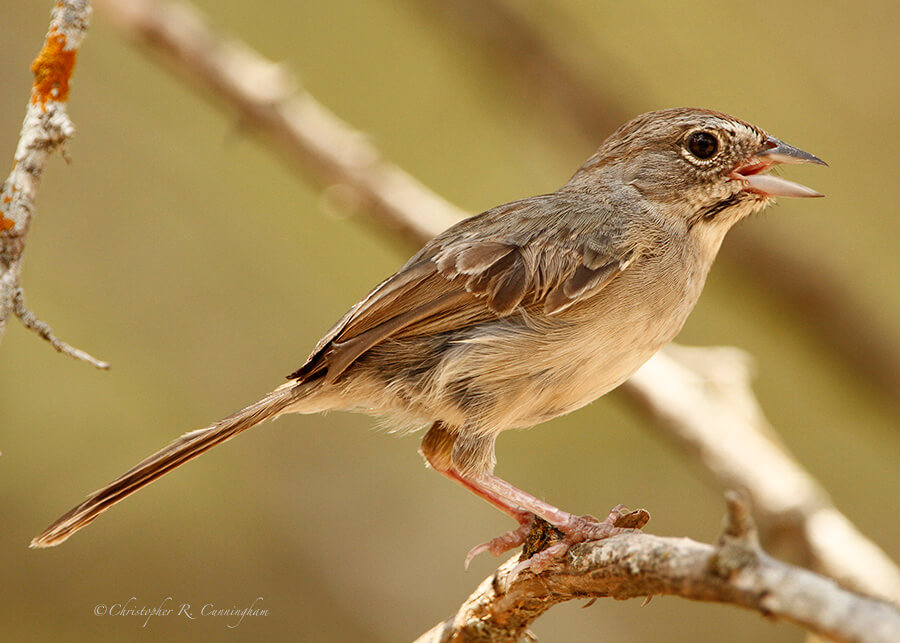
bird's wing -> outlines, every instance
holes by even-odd
[[[574,229],[567,208],[541,202],[554,194],[500,206],[464,221],[432,240],[398,272],[384,281],[354,307],[322,338],[304,365],[288,377],[307,380],[320,375],[333,382],[359,357],[384,339],[441,334],[504,317],[522,308],[552,315],[596,294],[630,264],[638,251],[619,242],[605,220],[583,230]],[[508,230],[503,217],[516,216],[516,230]]]

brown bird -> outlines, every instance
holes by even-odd
[[[578,409],[621,384],[678,333],[697,300],[725,234],[735,223],[780,197],[822,197],[807,187],[764,173],[777,163],[825,163],[816,157],[773,138],[759,128],[719,112],[684,108],[646,113],[617,129],[563,187],[552,193],[504,204],[462,221],[431,240],[399,270],[354,306],[325,336],[290,380],[257,402],[208,427],[187,433],[75,507],[31,542],[35,548],[59,544],[122,499],[189,460],[261,422],[285,413],[314,413],[334,409],[353,410],[385,417],[400,431],[429,426],[420,450],[430,466],[515,518],[521,527],[473,549],[469,557],[486,549],[497,554],[521,544],[535,515],[547,521],[566,536],[532,564],[536,570],[575,542],[605,537],[619,531],[613,520],[571,515],[493,476],[495,439],[505,429],[528,427]]]

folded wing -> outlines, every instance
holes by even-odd
[[[305,381],[320,377],[333,382],[367,351],[385,339],[437,334],[461,329],[510,315],[521,309],[539,311],[553,315],[597,294],[630,264],[636,253],[635,249],[618,246],[607,234],[576,234],[565,217],[524,216],[521,228],[505,231],[503,219],[517,213],[548,212],[546,208],[535,208],[535,200],[553,197],[549,195],[503,206],[463,221],[430,242],[398,272],[383,282],[346,314],[324,337],[303,366],[288,377]]]

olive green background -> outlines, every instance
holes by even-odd
[[[462,571],[467,548],[513,526],[508,518],[422,466],[415,437],[397,438],[373,432],[370,418],[346,414],[286,417],[227,444],[135,496],[59,549],[28,551],[28,540],[64,510],[176,436],[228,414],[276,386],[301,363],[320,335],[372,285],[397,268],[411,250],[339,212],[234,117],[123,40],[98,11],[78,60],[69,106],[79,134],[69,146],[71,164],[52,158],[41,186],[23,274],[29,304],[63,338],[113,363],[107,374],[63,357],[13,320],[0,346],[0,630],[8,640],[198,640],[404,641],[448,616],[497,562],[484,556]],[[753,2],[599,2],[539,0],[521,8],[579,69],[634,114],[673,105],[704,106],[729,112],[829,161],[831,168],[794,167],[783,173],[828,194],[822,201],[786,201],[741,225],[813,260],[853,288],[868,315],[900,341],[897,170],[900,98],[897,3]],[[413,1],[199,2],[214,23],[295,70],[312,95],[367,135],[390,158],[439,193],[472,212],[560,186],[600,141],[555,140],[554,114],[498,72],[489,55]],[[858,526],[896,558],[900,555],[897,415],[809,329],[816,324],[762,290],[731,264],[717,267],[679,342],[739,345],[756,358],[758,397],[786,443]],[[614,394],[569,417],[500,438],[498,474],[572,511],[601,513],[618,502],[647,507],[653,515],[648,531],[709,541],[718,535],[723,507],[721,494]],[[800,641],[801,631],[733,608],[659,597],[648,606],[602,600],[586,611],[574,603],[556,607],[533,627],[543,641]],[[51,2],[7,2],[0,13],[0,154],[11,161],[30,85],[28,66],[42,43]],[[143,618],[94,615],[95,605],[125,602],[134,596],[136,605],[248,606],[258,596],[269,613],[230,629],[226,618]]]

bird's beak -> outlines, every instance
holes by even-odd
[[[767,139],[764,150],[756,154],[757,157],[771,160],[774,163],[794,164],[809,163],[822,165],[827,167],[827,163],[813,155],[788,144],[776,138],[769,136]]]
[[[825,162],[811,154],[770,136],[761,151],[757,152],[749,162],[735,170],[736,178],[742,180],[746,185],[745,189],[769,197],[799,197],[803,198],[821,197],[825,195],[803,185],[763,172],[778,164],[794,164],[809,163],[827,166]]]

